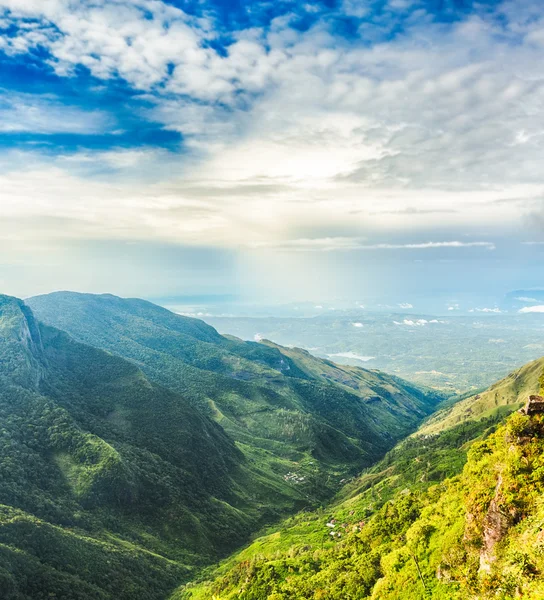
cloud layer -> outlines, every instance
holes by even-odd
[[[479,4],[461,13],[431,10],[431,2],[369,2],[346,0],[333,5],[279,3],[275,12],[260,3],[249,3],[227,22],[216,4],[200,3],[183,11],[173,2],[151,0],[0,0],[0,48],[5,64],[21,65],[43,76],[43,83],[0,89],[0,135],[4,141],[0,158],[0,234],[4,240],[147,240],[162,243],[237,249],[249,252],[425,252],[440,259],[454,252],[489,255],[505,232],[539,243],[544,185],[544,62],[544,18],[539,1]]]

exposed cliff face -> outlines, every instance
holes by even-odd
[[[483,525],[483,544],[480,553],[480,571],[490,573],[492,564],[497,560],[494,551],[496,544],[500,542],[506,535],[512,523],[512,519],[510,515],[505,514],[502,509],[500,496],[503,483],[502,475],[499,475],[494,496],[490,503]]]
[[[529,416],[537,414],[544,412],[544,398],[539,395],[531,395],[522,409],[520,409],[520,413]]]
[[[17,303],[21,312],[23,319],[22,325],[24,338],[28,341],[28,348],[36,355],[40,354],[43,350],[43,344],[39,325],[29,307],[25,305],[22,301],[17,300]]]
[[[34,317],[31,310],[21,300],[8,296],[0,295],[0,361],[2,365],[4,374],[9,374],[17,384],[29,389],[38,389],[44,375],[44,359],[42,338],[39,324]]]

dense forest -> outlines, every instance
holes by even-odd
[[[166,598],[182,583],[196,577],[202,568],[240,547],[256,530],[304,507],[318,506],[365,465],[369,465],[415,427],[443,398],[381,373],[339,367],[300,351],[283,349],[272,344],[249,344],[222,336],[201,321],[184,318],[142,301],[125,301],[111,297],[77,297],[88,321],[59,302],[58,314],[78,320],[79,341],[66,332],[38,321],[27,304],[14,298],[0,296],[0,580],[4,599],[17,600],[55,598],[115,600]]]
[[[111,352],[133,362],[151,379],[183,395],[186,400],[220,425],[244,456],[251,472],[243,484],[272,516],[324,501],[339,489],[340,482],[373,463],[397,442],[413,430],[444,399],[442,395],[380,372],[338,365],[314,357],[303,350],[283,348],[270,342],[254,343],[223,336],[201,321],[176,314],[143,300],[118,298],[110,295],[95,295],[61,292],[26,300],[40,320],[66,331],[77,340]]]

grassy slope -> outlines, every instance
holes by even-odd
[[[380,462],[346,486],[336,501],[325,511],[302,513],[291,519],[281,528],[261,538],[208,573],[209,580],[179,590],[174,598],[237,600],[386,599],[453,598],[513,598],[517,588],[524,598],[542,598],[541,575],[544,571],[542,528],[544,480],[544,426],[542,417],[527,418],[515,413],[497,431],[497,424],[505,419],[501,409],[484,411],[476,398],[477,409],[459,424],[451,426],[449,421],[434,434],[417,435],[404,441]],[[504,481],[498,500],[501,512],[510,516],[511,529],[496,551],[497,559],[489,574],[478,573],[483,528],[491,500],[495,496],[499,473]],[[502,404],[516,405],[530,393],[537,391],[542,361],[529,365],[491,388],[482,398],[501,398]],[[326,526],[334,519],[334,527]]]
[[[336,366],[329,362],[317,359],[302,351],[289,350],[272,344],[251,343],[223,336],[201,321],[181,316],[142,300],[125,300],[107,295],[102,296],[68,293],[58,293],[29,299],[28,303],[42,320],[67,331],[79,340],[108,350],[136,362],[150,378],[179,392],[217,421],[236,442],[260,480],[276,489],[275,504],[281,513],[329,497],[338,487],[339,481],[373,462],[399,439],[415,428],[422,418],[431,412],[439,399],[434,393],[420,390],[400,380],[367,370]],[[243,485],[251,490],[251,477]]]
[[[530,393],[536,393],[539,388],[539,379],[544,368],[544,357],[531,362],[510,374],[483,392],[471,396],[445,409],[438,411],[418,430],[418,434],[433,434],[447,429],[457,424],[471,420],[483,418],[497,414],[506,415],[522,406]]]

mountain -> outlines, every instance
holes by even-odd
[[[469,396],[438,411],[430,417],[417,433],[422,435],[438,433],[460,423],[480,419],[498,414],[508,414],[522,406],[530,393],[535,393],[539,388],[539,380],[544,369],[544,357],[531,362],[516,370],[483,392]]]
[[[279,514],[325,499],[338,489],[341,480],[375,461],[398,440],[415,429],[424,417],[432,412],[442,397],[434,392],[418,388],[399,379],[374,371],[336,365],[329,361],[315,358],[303,350],[283,348],[270,342],[256,343],[218,334],[216,330],[199,320],[178,315],[151,303],[136,299],[123,299],[109,295],[95,295],[61,292],[28,299],[27,303],[42,321],[66,331],[77,340],[109,351],[132,361],[151,379],[182,394],[193,405],[220,424],[244,455],[257,477],[275,487],[277,497],[273,503],[268,499],[269,508]]]
[[[43,600],[56,597],[74,600],[198,600],[397,599],[542,598],[543,585],[544,414],[524,415],[513,411],[543,384],[544,359],[530,363],[481,393],[445,403],[432,415],[441,397],[380,372],[335,364],[297,348],[285,348],[271,342],[251,343],[221,335],[203,322],[178,315],[144,301],[65,293],[22,301],[0,295],[0,591],[7,600]],[[290,517],[214,568],[207,566],[239,547],[259,528],[304,506],[306,510]],[[336,490],[334,501],[324,504]]]
[[[257,508],[249,511],[238,483],[244,480],[243,456],[221,428],[178,394],[152,382],[134,364],[111,354],[77,342],[60,330],[40,324],[23,301],[0,295],[0,579],[3,598],[22,600],[58,597],[71,598],[162,598],[195,567],[239,545],[261,520]]]
[[[460,311],[449,311],[447,316],[437,317],[412,310],[385,313],[358,309],[349,311],[325,310],[322,315],[311,317],[218,317],[206,316],[205,321],[221,332],[228,332],[244,339],[267,338],[285,346],[297,346],[309,349],[315,355],[327,358],[341,364],[350,364],[392,373],[415,384],[441,389],[451,395],[484,389],[517,368],[544,355],[542,328],[544,321],[542,314],[529,314],[514,312],[485,312],[497,310],[494,304],[476,304],[473,312],[462,315]]]
[[[525,415],[518,412],[506,417],[503,410],[478,411],[454,425],[445,414],[445,422],[432,433],[425,433],[425,426],[343,489],[336,501],[320,511],[300,513],[207,573],[200,582],[180,588],[171,600],[202,600],[212,598],[224,600],[315,600],[325,598],[329,600],[418,600],[422,598],[461,600],[495,598],[536,600],[544,597],[544,539],[541,527],[544,520],[544,414]],[[540,360],[492,387],[510,395],[502,405],[514,409],[522,398],[539,390],[539,383],[534,378],[535,372],[543,383],[543,364]]]
[[[440,397],[383,374],[338,366],[295,349],[283,349],[271,343],[249,344],[225,337],[198,320],[184,318],[142,301],[67,294],[32,300],[29,304],[55,306],[63,327],[79,337],[38,320],[29,305],[9,296],[0,296],[0,593],[7,600],[43,600],[48,599],[93,600],[166,599],[180,583],[195,577],[203,567],[241,546],[257,528],[297,509],[324,500],[339,486],[341,478],[372,462],[431,411]]]

